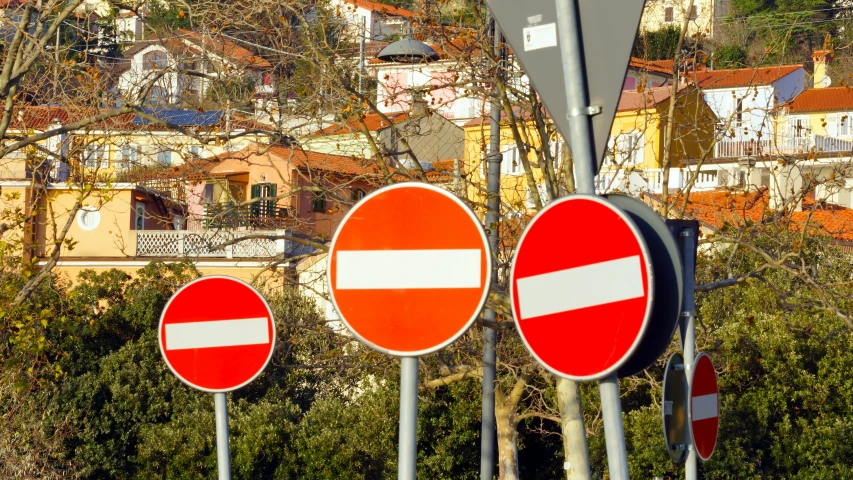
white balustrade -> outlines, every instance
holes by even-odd
[[[169,258],[192,257],[227,258],[269,258],[288,253],[287,247],[292,246],[294,242],[273,238],[291,234],[287,230],[264,231],[231,231],[221,230],[199,231],[173,230],[136,231],[136,255],[143,257],[165,257]],[[239,240],[248,236],[268,236],[272,238],[250,238]]]

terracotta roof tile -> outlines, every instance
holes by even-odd
[[[380,3],[367,0],[344,0],[348,3],[365,9],[371,11],[376,11],[388,16],[399,16],[411,18],[415,16],[415,14],[408,10]]]
[[[647,88],[643,92],[629,91],[622,91],[616,111],[622,111],[641,110],[652,107],[670,98],[672,91],[672,86],[662,86],[664,87]]]
[[[352,175],[374,175],[378,173],[379,169],[375,162],[358,157],[337,155],[304,150],[298,147],[272,146],[268,151],[272,154],[290,162],[296,167],[300,168]]]
[[[344,123],[335,124],[323,129],[313,136],[326,136],[350,134],[356,133],[361,131],[360,122],[353,118]],[[371,113],[363,116],[363,120],[369,131],[374,132],[388,127],[385,121],[379,114]],[[394,124],[404,121],[409,118],[409,112],[388,113],[386,115]]]
[[[686,214],[716,229],[729,225],[740,226],[772,219],[776,213],[769,209],[769,191],[765,186],[756,191],[750,192],[734,192],[727,190],[719,190],[691,193],[688,200]],[[803,202],[803,211],[792,212],[790,215],[791,227],[797,231],[807,227],[815,228],[819,233],[830,236],[838,241],[848,242],[853,241],[853,209],[831,204],[815,204],[814,200],[806,198]],[[682,203],[683,196],[675,200]]]
[[[213,38],[193,31],[182,29],[177,31],[179,37],[191,41],[200,47],[212,50],[216,53],[224,56],[244,65],[259,68],[268,68],[272,66],[268,61],[255,55],[248,50],[224,38]]]
[[[629,67],[641,70],[645,70],[663,74],[667,74],[671,77],[672,76],[674,63],[672,60],[662,60],[648,61],[632,56],[629,62]]]
[[[700,70],[686,74],[689,81],[695,81],[701,88],[716,88],[739,87],[758,85],[768,85],[804,67],[801,65],[783,65],[779,66],[760,67],[736,69],[708,70]]]
[[[853,89],[845,86],[843,87],[834,87],[814,89],[807,90],[801,93],[788,104],[788,110],[793,113],[822,111],[853,110]]]

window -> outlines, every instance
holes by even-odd
[[[151,89],[148,103],[152,106],[163,106],[168,104],[168,95],[166,91],[163,87],[155,86]]]
[[[321,192],[314,192],[312,197],[311,206],[311,212],[326,213],[326,199],[325,195]]]
[[[119,160],[116,164],[116,168],[125,169],[129,168],[135,165],[137,161],[137,156],[138,146],[130,144],[132,145],[124,145],[121,147],[121,151]]]
[[[190,158],[201,158],[201,146],[197,145],[193,145],[188,147],[188,154]]]
[[[674,22],[674,7],[665,7],[664,14],[664,22],[666,23],[670,23]]]
[[[174,230],[184,230],[184,217],[181,215],[174,215],[173,218],[173,224]]]
[[[106,146],[102,144],[97,144],[93,143],[86,146],[85,151],[85,162],[86,168],[92,169],[101,168],[108,168],[109,164],[109,160],[106,154]]]
[[[845,137],[850,136],[850,120],[848,115],[835,115],[827,118],[827,122],[826,130],[828,135],[834,137]]]
[[[89,231],[94,230],[100,224],[100,213],[96,208],[89,206],[83,206],[77,213],[77,221],[78,225],[82,230]]]
[[[145,208],[144,204],[138,202],[135,207],[135,230],[144,230]]]
[[[167,167],[171,165],[172,159],[171,157],[172,153],[171,151],[161,151],[157,153],[157,161],[160,166]]]
[[[153,51],[147,53],[143,55],[143,69],[147,70],[158,69],[163,69],[167,67],[167,57],[165,52],[161,51]]]
[[[507,175],[520,175],[523,171],[518,148],[516,145],[514,145],[503,151],[503,160],[501,164],[501,173]]]
[[[787,133],[789,138],[804,138],[809,136],[811,132],[810,127],[809,117],[789,117],[787,123]]]
[[[215,202],[214,196],[214,192],[215,184],[209,183],[204,185],[203,199],[203,203],[210,204]]]
[[[644,157],[643,133],[638,131],[620,134],[617,138],[616,145],[619,162],[625,164],[642,164]]]
[[[365,197],[367,193],[363,190],[357,188],[352,190],[352,198],[353,202],[355,202],[359,201]]]
[[[735,116],[735,127],[740,128],[743,123],[743,98],[736,99]]]
[[[251,204],[252,215],[256,217],[276,217],[275,206],[276,208],[277,185],[273,183],[259,183],[251,186],[250,193],[252,199],[262,199]]]

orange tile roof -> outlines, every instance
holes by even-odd
[[[789,112],[795,113],[802,112],[828,111],[845,110],[853,110],[853,90],[849,87],[844,86],[842,87],[834,87],[811,89],[802,92],[787,105]]]
[[[742,226],[748,223],[757,223],[763,220],[771,220],[777,213],[769,209],[769,191],[765,186],[756,191],[750,192],[734,192],[727,190],[719,190],[690,193],[685,214],[717,229],[729,225]],[[853,241],[853,209],[826,203],[816,204],[813,199],[805,198],[803,202],[803,210],[790,213],[791,228],[798,232],[807,227],[814,228],[818,233],[828,235],[838,241],[848,242]],[[676,199],[677,204],[683,203],[683,195]]]
[[[323,129],[313,136],[323,136],[340,135],[356,133],[361,131],[361,126],[359,121],[353,118],[344,123],[332,125]],[[388,127],[389,126],[379,114],[373,113],[365,114],[362,118],[369,131],[374,132]],[[394,124],[404,121],[409,118],[409,112],[388,113],[386,115]]]
[[[186,39],[203,48],[209,49],[244,65],[260,68],[268,68],[272,66],[268,61],[255,55],[248,50],[224,38],[215,38],[185,29],[179,29],[176,34],[182,38]]]
[[[641,70],[645,70],[663,74],[667,74],[671,77],[672,76],[674,63],[672,60],[662,60],[648,61],[632,56],[629,62],[629,67]]]
[[[784,65],[780,66],[759,67],[736,69],[710,70],[700,70],[688,73],[687,77],[689,81],[695,81],[701,88],[714,88],[741,87],[759,85],[768,85],[804,67],[801,65]]]
[[[288,161],[298,168],[313,170],[318,170],[335,173],[354,175],[375,175],[380,171],[376,162],[353,156],[344,156],[304,150],[298,147],[292,147],[275,145],[269,148],[270,153],[280,158]]]
[[[662,102],[670,98],[673,86],[658,87],[645,89],[643,92],[630,91],[622,91],[617,108],[617,112],[636,110],[641,110],[653,107]]]
[[[388,16],[415,17],[414,13],[408,10],[380,3],[367,0],[345,0],[347,3],[352,4],[370,11],[376,11]]]

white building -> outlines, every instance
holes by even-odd
[[[213,79],[229,77],[247,79],[255,85],[255,93],[262,92],[269,95],[274,85],[271,75],[271,63],[226,39],[207,36],[186,30],[178,30],[173,37],[155,40],[138,42],[125,53],[126,61],[122,66],[117,88],[124,98],[136,100],[153,81],[154,83],[147,96],[146,103],[153,106],[166,106],[197,103],[204,100]]]
[[[694,0],[692,10],[688,12],[689,0],[647,0],[640,25],[641,32],[660,30],[665,27],[672,26],[680,29],[686,16],[689,17],[688,36],[696,34],[705,35],[712,38],[718,35],[731,9],[731,0]]]
[[[329,0],[329,8],[344,20],[350,39],[356,41],[364,34],[367,41],[380,40],[388,36],[405,34],[411,31],[412,21],[415,16],[413,12],[400,8],[368,0]]]
[[[734,69],[690,71],[686,76],[686,81],[695,83],[702,89],[705,100],[720,120],[719,129],[726,129],[726,137],[717,144],[715,157],[734,157],[741,156],[751,143],[762,140],[769,141],[775,133],[774,122],[778,107],[792,100],[808,86],[811,78],[802,65],[784,65],[780,66]]]

